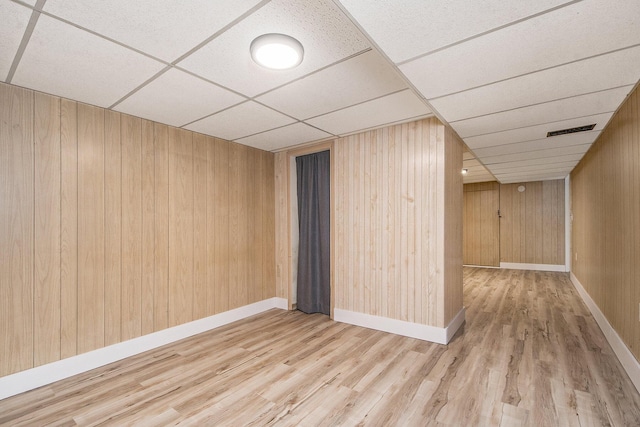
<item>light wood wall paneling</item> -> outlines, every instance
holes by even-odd
[[[174,128],[169,128],[169,326],[173,326],[188,322],[193,320],[193,260],[194,238],[193,149],[192,133]]]
[[[105,111],[105,165],[109,166],[105,168],[105,290],[104,294],[105,302],[105,345],[112,345],[122,341],[122,209],[122,156],[121,133],[121,114],[113,111]]]
[[[274,162],[275,207],[275,234],[276,290],[276,297],[289,299],[289,288],[288,279],[289,275],[288,238],[288,195],[287,197],[288,186],[287,182],[288,176],[287,172],[288,168],[288,156],[286,151],[275,153]]]
[[[442,324],[446,326],[458,313],[463,306],[463,289],[461,285],[463,281],[463,250],[462,246],[463,238],[463,181],[461,171],[463,163],[463,142],[450,127],[445,127],[445,180],[444,184],[445,190],[444,219],[445,223],[444,274],[444,318]]]
[[[213,213],[214,241],[213,254],[215,261],[214,275],[215,291],[215,312],[219,313],[230,309],[229,301],[230,289],[230,225],[231,219],[238,213],[230,208],[230,144],[222,140],[215,139],[214,146],[214,160],[209,169],[209,178],[213,185],[214,199]]]
[[[154,215],[154,290],[153,294],[154,300],[154,330],[158,331],[169,327],[168,313],[169,307],[169,168],[169,128],[165,125],[154,123],[154,170],[155,200]]]
[[[500,221],[500,261],[505,262],[561,265],[565,263],[565,216],[564,211],[565,201],[564,180],[552,180],[500,185],[500,209],[502,217]],[[517,189],[520,185],[524,185],[525,191],[519,193]]]
[[[229,310],[246,304],[248,300],[247,279],[247,270],[244,261],[248,255],[248,213],[245,209],[248,196],[246,192],[248,185],[247,175],[248,165],[248,147],[237,144],[231,144],[229,152],[230,171],[229,178],[229,208],[230,212],[229,221],[229,250],[230,254],[229,277]]]
[[[462,144],[453,133],[447,134],[443,125],[434,118],[345,137],[335,141],[334,177],[336,182],[333,190],[335,227],[335,283],[336,307],[343,309],[388,317],[411,322],[443,326],[462,308],[461,274],[462,252],[462,184],[459,176],[462,163]],[[445,298],[452,298],[445,304]]]
[[[60,354],[60,197],[60,98],[35,92],[34,97],[34,148],[35,160],[34,164],[35,218],[34,241],[35,245],[34,288],[34,367],[60,359]]]
[[[262,299],[276,297],[276,258],[275,253],[276,243],[275,214],[276,198],[274,166],[275,168],[274,155],[266,152],[261,153],[262,176],[260,181],[263,183],[263,191],[261,191],[262,233],[263,240],[262,249]]]
[[[636,358],[640,360],[640,325],[638,321],[640,298],[640,288],[638,280],[640,276],[640,169],[640,94],[637,87],[629,96],[587,153],[571,174],[572,221],[572,271]]]
[[[104,243],[104,172],[105,168],[104,147],[104,109],[79,103],[78,108],[78,302],[78,353],[90,351],[104,346]]]
[[[0,322],[3,326],[0,338],[0,375],[5,375],[33,367],[34,356],[33,347],[34,332],[33,315],[34,215],[34,153],[33,146],[34,108],[33,93],[16,87],[0,85],[0,99],[2,103],[0,110],[0,297]]]
[[[193,252],[194,256],[193,263],[194,278],[193,289],[193,313],[194,319],[204,318],[211,314],[208,310],[207,289],[208,284],[207,273],[207,215],[208,203],[207,176],[207,145],[213,145],[213,139],[200,134],[193,133],[194,173],[193,189],[194,199],[194,247]]]
[[[155,159],[154,136],[154,123],[148,120],[141,120],[142,164],[141,181],[142,187],[142,207],[141,271],[141,334],[145,335],[155,331],[154,320],[154,286],[155,280],[154,276],[155,242]]]
[[[126,340],[141,336],[142,332],[142,233],[143,229],[142,206],[142,119],[123,114],[121,118],[122,137],[125,142],[122,146],[122,269],[122,339]]]
[[[61,251],[61,349],[61,358],[66,358],[77,354],[78,310],[78,153],[77,102],[61,99]]]
[[[499,182],[492,182],[468,184],[464,185],[464,240],[464,253],[463,257],[464,263],[470,265],[499,266],[500,258],[500,220],[497,213],[500,208],[500,187]]]
[[[5,375],[217,313],[275,295],[275,175],[273,154],[126,115],[0,83],[0,375]]]

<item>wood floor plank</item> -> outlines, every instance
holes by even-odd
[[[640,397],[565,273],[464,268],[466,323],[449,345],[445,346],[330,321],[327,316],[273,310],[112,364],[0,402],[0,425],[59,425],[63,426],[124,425],[221,425],[271,426],[316,425],[481,426],[617,426],[640,425]]]

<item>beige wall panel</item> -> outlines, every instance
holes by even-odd
[[[174,128],[169,128],[169,326],[174,326],[194,320],[193,315],[193,290],[194,208],[193,187],[194,183],[193,168],[193,148],[192,133]]]
[[[288,238],[288,211],[287,180],[288,156],[286,152],[279,152],[274,154],[274,174],[275,196],[275,252],[276,274],[276,297],[288,299],[289,293],[289,288],[288,279],[289,275]]]
[[[627,99],[588,152],[571,174],[572,221],[572,271],[636,358],[640,360],[640,324],[638,320],[640,289],[637,282],[640,275],[640,169],[640,95],[637,88]]]
[[[213,208],[214,222],[214,241],[213,254],[215,262],[214,274],[215,294],[215,312],[219,313],[230,309],[229,303],[230,283],[230,264],[231,260],[229,251],[230,243],[230,218],[237,213],[229,208],[230,150],[231,144],[219,139],[215,139],[214,162],[209,169],[209,180],[213,182],[214,200]]]
[[[498,182],[469,184],[464,185],[464,257],[464,264],[474,265],[499,266],[500,234],[498,211],[500,207],[500,191]]]
[[[154,284],[155,280],[154,276],[155,216],[155,176],[154,127],[153,121],[142,120],[141,127],[142,157],[142,192],[141,267],[141,335],[152,333],[155,329],[154,322]]]
[[[78,289],[78,150],[77,127],[77,102],[61,99],[61,230],[61,320],[60,324],[61,334],[61,358],[69,357],[77,354],[78,307],[77,303]]]
[[[169,128],[165,125],[154,123],[154,167],[155,171],[154,178],[155,193],[154,224],[154,293],[154,330],[158,331],[168,327],[169,293],[169,150]]]
[[[121,342],[122,338],[122,317],[121,313],[122,303],[122,156],[121,133],[121,114],[113,111],[105,111],[105,247],[105,346]]]
[[[565,225],[564,205],[565,201],[564,180],[553,180],[500,185],[500,209],[502,218],[500,220],[500,262],[563,265],[565,256]],[[520,184],[526,188],[524,192],[517,191]]]
[[[260,192],[261,196],[262,216],[262,234],[263,238],[262,251],[262,299],[272,298],[276,296],[276,261],[275,250],[276,246],[275,233],[275,207],[276,199],[274,165],[274,154],[262,151],[261,155],[263,191]]]
[[[140,336],[142,332],[142,237],[143,233],[142,222],[142,119],[124,114],[121,117],[121,129],[123,141],[122,148],[122,311],[122,339],[127,340]]]
[[[104,156],[104,109],[79,103],[78,108],[78,337],[78,353],[90,351],[104,346],[104,275],[105,269],[104,258],[104,173],[105,169]]]
[[[33,114],[34,108],[32,92],[15,87],[4,85],[0,85],[0,155],[0,322],[2,334],[0,338],[0,375],[7,375],[33,367],[33,315],[34,215],[34,189]]]
[[[451,129],[447,127],[445,135],[445,230],[444,269],[445,273],[444,282],[444,326],[448,325],[463,307],[463,273],[462,269],[463,213],[463,182],[461,172],[463,161],[463,143]]]
[[[60,359],[60,182],[60,98],[35,92],[34,97],[34,125],[35,183],[35,219],[34,240],[35,246],[34,287],[34,367]]]
[[[445,126],[433,119],[410,123],[341,138],[335,142],[334,167],[335,184],[333,189],[335,230],[335,291],[337,308],[443,327],[462,307],[462,183],[459,174],[462,163],[462,144],[450,134],[445,134]],[[450,219],[445,221],[445,209],[451,209]],[[452,297],[451,302],[445,303],[445,297]]]
[[[194,132],[193,137],[194,167],[194,180],[193,184],[194,204],[194,248],[193,252],[194,256],[193,265],[194,276],[193,291],[193,313],[194,319],[198,319],[206,317],[211,314],[208,310],[207,291],[208,282],[207,275],[207,211],[208,207],[207,172],[207,145],[213,145],[213,138],[208,137]]]
[[[248,276],[245,261],[248,256],[248,213],[245,209],[248,195],[245,193],[248,186],[247,174],[248,164],[248,147],[237,144],[231,144],[229,152],[229,163],[230,167],[229,178],[229,259],[229,310],[247,304],[248,298],[247,280]]]

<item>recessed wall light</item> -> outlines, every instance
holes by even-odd
[[[468,173],[468,169],[464,168],[463,167],[462,172],[461,170],[462,175],[466,175]]]
[[[294,68],[302,62],[304,51],[303,47],[299,41],[287,35],[274,33],[270,33],[258,37],[251,42],[250,50],[252,59],[258,64],[266,68],[277,70],[284,70]]]

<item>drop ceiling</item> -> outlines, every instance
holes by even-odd
[[[414,0],[217,0],[36,0],[0,0],[0,79],[5,82],[107,108],[271,151],[434,115],[452,126],[470,148],[464,154],[465,183],[497,179],[504,183],[566,177],[640,79],[640,3],[636,0],[585,0],[581,1],[537,0],[434,1]],[[272,31],[296,37],[306,49],[302,65],[290,71],[268,71],[252,62],[248,48],[253,38]],[[595,123],[592,131],[547,138],[546,132]]]

